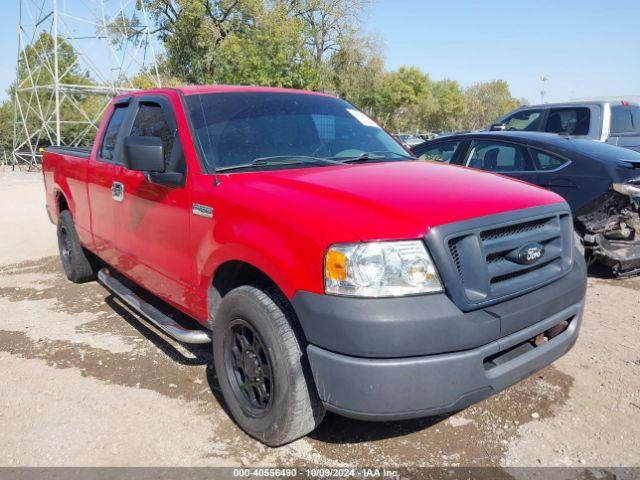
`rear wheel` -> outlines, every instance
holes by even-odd
[[[288,443],[309,433],[320,423],[324,415],[324,409],[317,395],[304,354],[304,345],[301,336],[297,334],[295,320],[288,304],[277,292],[267,292],[251,286],[241,286],[224,296],[217,311],[213,329],[213,347],[215,368],[225,401],[234,419],[248,434],[270,446],[278,446]]]
[[[66,210],[61,212],[58,220],[57,231],[59,251],[62,264],[65,274],[69,280],[75,283],[82,283],[95,280],[98,261],[92,254],[83,248],[78,237],[72,217],[69,211]]]

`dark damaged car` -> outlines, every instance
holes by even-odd
[[[449,163],[490,171],[544,187],[563,196],[570,206],[574,216],[575,229],[581,240],[587,259],[606,267],[614,276],[625,276],[640,272],[640,153],[622,148],[589,140],[571,138],[552,134],[529,132],[480,132],[454,135],[433,140],[413,148],[415,155],[423,159]]]

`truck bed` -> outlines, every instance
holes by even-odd
[[[45,151],[62,155],[68,155],[75,156],[81,158],[89,158],[92,148],[91,146],[86,147],[76,146],[50,146],[45,148]]]

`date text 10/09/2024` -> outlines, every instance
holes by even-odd
[[[301,469],[297,468],[245,468],[241,469],[233,469],[233,477],[259,477],[292,478],[298,477],[309,478],[381,478],[400,479],[399,473],[395,470],[391,470],[383,468],[305,468]]]

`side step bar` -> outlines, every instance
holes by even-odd
[[[98,278],[106,287],[147,320],[152,323],[164,332],[176,340],[184,343],[195,344],[203,344],[211,342],[211,336],[209,331],[203,330],[192,330],[186,329],[164,314],[150,304],[144,301],[119,281],[111,276],[107,268],[102,268],[98,273]]]

